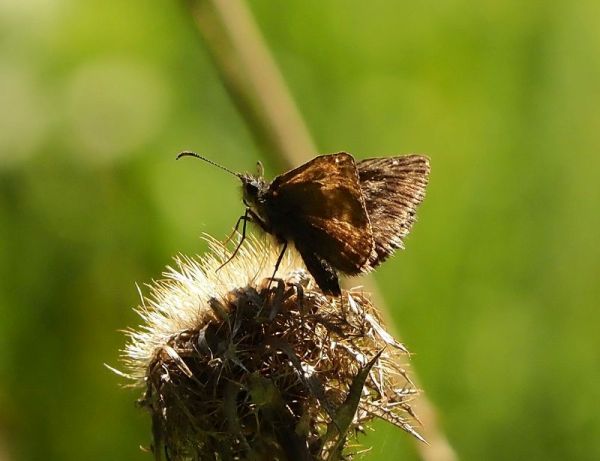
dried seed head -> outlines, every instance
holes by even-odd
[[[123,353],[125,376],[145,391],[140,403],[151,412],[154,438],[153,451],[156,459],[184,460],[189,459],[278,459],[282,460],[347,459],[351,457],[346,445],[374,416],[386,420],[419,438],[412,425],[415,419],[408,403],[417,392],[402,368],[407,352],[383,327],[378,313],[365,294],[359,291],[344,291],[341,297],[325,296],[316,286],[293,251],[288,251],[277,274],[281,278],[268,282],[278,252],[272,245],[248,238],[236,257],[219,271],[215,271],[228,256],[228,250],[210,238],[210,254],[198,260],[186,257],[177,257],[175,268],[168,268],[164,279],[150,285],[150,294],[137,309],[144,323],[128,333],[129,340]]]

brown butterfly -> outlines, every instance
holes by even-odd
[[[307,268],[323,292],[335,295],[341,295],[337,271],[350,275],[355,275],[375,268],[398,248],[403,248],[403,240],[410,230],[415,218],[416,209],[424,197],[430,170],[428,158],[418,155],[373,158],[356,162],[350,154],[344,152],[319,156],[298,167],[278,176],[270,183],[263,178],[262,171],[257,175],[235,173],[193,152],[182,152],[176,157],[194,156],[217,166],[239,177],[242,182],[246,213],[238,219],[236,230],[243,220],[242,241],[245,235],[246,223],[252,221],[284,245],[275,267],[276,271],[289,243],[293,243],[300,254]]]

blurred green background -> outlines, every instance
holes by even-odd
[[[406,248],[376,273],[423,384],[459,457],[465,460],[600,460],[600,71],[600,3],[596,1],[460,1],[392,2],[327,1],[279,2],[253,0],[249,3],[322,153],[346,150],[360,157],[413,152],[427,153],[433,161],[430,189]],[[223,88],[185,8],[179,2],[130,0],[5,0],[0,3],[0,460],[150,460],[137,446],[150,442],[149,417],[133,405],[137,392],[118,388],[123,381],[103,367],[103,362],[118,366],[118,350],[125,342],[119,330],[139,322],[130,309],[139,302],[135,285],[156,278],[175,253],[202,253],[201,232],[224,237],[243,209],[236,180],[202,163],[173,161],[176,153],[185,148],[195,149],[234,169],[254,171],[255,161],[263,156]],[[400,431],[381,424],[363,442],[374,447],[365,459],[418,459],[412,439]],[[266,164],[269,176],[278,173],[273,165]]]

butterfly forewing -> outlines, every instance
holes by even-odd
[[[394,157],[369,159],[358,162],[357,167],[367,211],[372,224],[374,245],[365,270],[376,267],[397,249],[403,247],[403,240],[409,232],[415,220],[416,209],[424,198],[430,170],[428,158],[420,155],[407,155]]]
[[[282,230],[285,237],[293,241],[300,252],[309,250],[337,269],[347,273],[358,273],[368,260],[373,248],[373,240],[370,222],[360,184],[355,161],[351,155],[344,153],[320,156],[305,164],[278,177],[271,184],[266,199],[269,204],[269,217],[275,228]]]

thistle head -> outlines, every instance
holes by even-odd
[[[326,296],[318,289],[295,252],[288,252],[281,263],[276,280],[269,280],[278,251],[274,245],[248,237],[237,256],[219,272],[214,271],[229,255],[229,250],[210,238],[210,252],[201,259],[180,256],[164,274],[164,279],[151,284],[137,311],[142,319],[142,325],[128,332],[129,340],[123,352],[124,375],[144,393],[139,403],[151,413],[154,439],[152,449],[156,459],[186,460],[195,459],[345,459],[351,456],[346,445],[375,417],[383,419],[418,437],[409,403],[417,392],[405,372],[406,350],[387,333],[368,295],[359,290],[344,291],[340,297]]]

